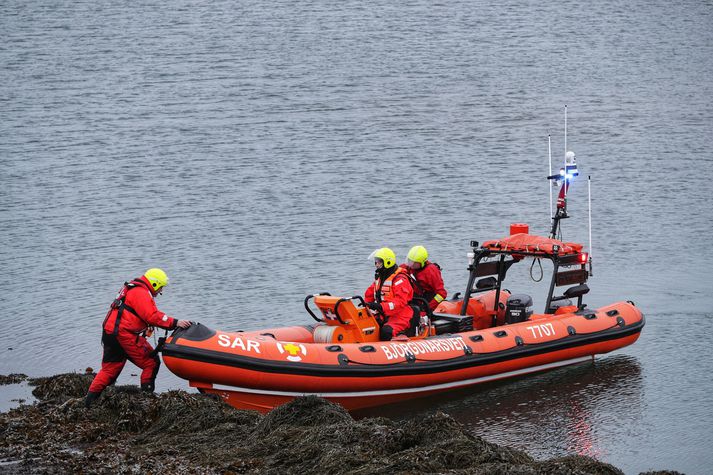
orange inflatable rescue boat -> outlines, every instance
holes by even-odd
[[[241,332],[216,331],[200,324],[173,333],[161,348],[166,367],[202,392],[218,394],[234,407],[267,411],[300,395],[314,394],[339,403],[350,410],[395,402],[502,378],[510,377],[590,360],[595,356],[632,344],[636,341],[644,325],[643,313],[631,302],[620,302],[590,310],[582,301],[587,291],[587,256],[580,245],[521,233],[496,241],[489,241],[480,246],[474,243],[468,283],[464,297],[442,302],[434,313],[420,319],[421,312],[415,308],[410,337],[403,340],[378,341],[378,322],[365,306],[361,297],[341,298],[323,294],[306,297],[305,307],[317,322],[310,325]],[[530,259],[550,259],[555,266],[544,313],[532,313],[532,300],[528,295],[510,293],[501,286],[511,266]],[[555,288],[569,286],[561,295],[555,295]]]
[[[469,276],[464,295],[442,302],[432,314],[424,301],[415,306],[409,336],[399,340],[379,341],[379,323],[360,297],[342,298],[325,294],[306,296],[305,309],[317,321],[310,325],[268,329],[250,332],[226,332],[195,324],[185,330],[177,329],[163,344],[161,350],[165,364],[171,371],[203,392],[216,394],[235,407],[267,411],[300,395],[314,394],[338,403],[351,410],[396,402],[490,381],[592,360],[594,355],[606,353],[636,342],[645,324],[643,313],[631,301],[620,301],[594,310],[582,302],[589,289],[586,283],[591,273],[591,260],[581,244],[565,242],[556,239],[560,219],[566,218],[566,180],[557,175],[549,179],[563,181],[550,237],[531,236],[526,225],[512,225],[509,237],[482,243],[471,241]],[[514,265],[531,267],[532,260],[550,260],[554,266],[543,313],[533,313],[531,296],[507,291],[502,285]]]

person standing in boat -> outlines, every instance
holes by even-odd
[[[413,289],[406,271],[396,265],[396,255],[390,248],[380,248],[373,252],[369,257],[374,260],[376,268],[374,281],[365,292],[365,299],[368,308],[385,317],[380,330],[380,340],[385,341],[390,340],[395,336],[405,332],[409,329],[413,315],[413,309],[409,306],[409,302],[413,297]]]
[[[160,359],[145,337],[151,326],[160,327],[166,329],[187,328],[192,324],[187,320],[179,320],[158,310],[154,298],[161,293],[168,283],[168,277],[162,269],[151,268],[142,276],[124,284],[113,302],[103,322],[102,331],[103,356],[101,369],[92,382],[85,400],[85,406],[89,408],[107,386],[114,383],[123,369],[127,359],[143,370],[140,378],[142,391],[154,392],[155,380],[160,364]]]
[[[432,311],[447,297],[447,291],[445,290],[440,266],[436,263],[428,260],[428,252],[424,246],[418,245],[412,247],[408,253],[406,262],[400,266],[409,273],[414,290],[414,297],[422,298],[427,301],[429,306]]]

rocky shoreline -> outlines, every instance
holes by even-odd
[[[164,473],[191,474],[272,473],[386,474],[400,473],[503,474],[623,474],[617,467],[583,456],[571,456],[538,461],[524,452],[487,442],[445,414],[437,413],[422,419],[398,423],[385,418],[354,419],[340,406],[316,397],[299,398],[264,415],[251,411],[236,410],[214,397],[175,391],[153,395],[142,393],[134,386],[109,387],[92,409],[85,409],[83,401],[92,375],[63,374],[55,376],[28,380],[38,401],[0,414],[0,474],[75,473],[92,474]],[[0,376],[0,384],[13,384],[27,379],[24,375]],[[677,474],[671,471],[659,471],[646,474]]]

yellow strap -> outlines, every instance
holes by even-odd
[[[434,298],[434,299],[437,303],[441,303],[444,299],[440,294],[436,294]]]

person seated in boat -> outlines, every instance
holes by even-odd
[[[445,290],[440,266],[436,263],[428,260],[428,253],[425,247],[420,245],[416,245],[411,248],[408,253],[406,262],[401,265],[409,274],[414,291],[414,297],[422,298],[427,302],[432,312],[447,296],[446,288]]]
[[[385,341],[391,340],[394,336],[404,333],[409,329],[414,313],[408,302],[413,298],[413,289],[407,272],[396,264],[396,254],[390,249],[385,247],[376,250],[370,255],[370,259],[374,259],[375,268],[375,280],[365,292],[365,299],[367,307],[383,317],[380,332],[380,340]]]
[[[160,363],[160,359],[146,338],[148,330],[154,326],[166,329],[187,328],[191,325],[190,321],[177,319],[158,310],[154,298],[162,293],[168,282],[168,277],[162,269],[151,268],[142,276],[125,283],[112,303],[103,323],[102,334],[103,353],[101,369],[92,381],[85,399],[85,406],[90,407],[106,387],[116,381],[128,360],[143,370],[140,377],[142,391],[153,392]]]

